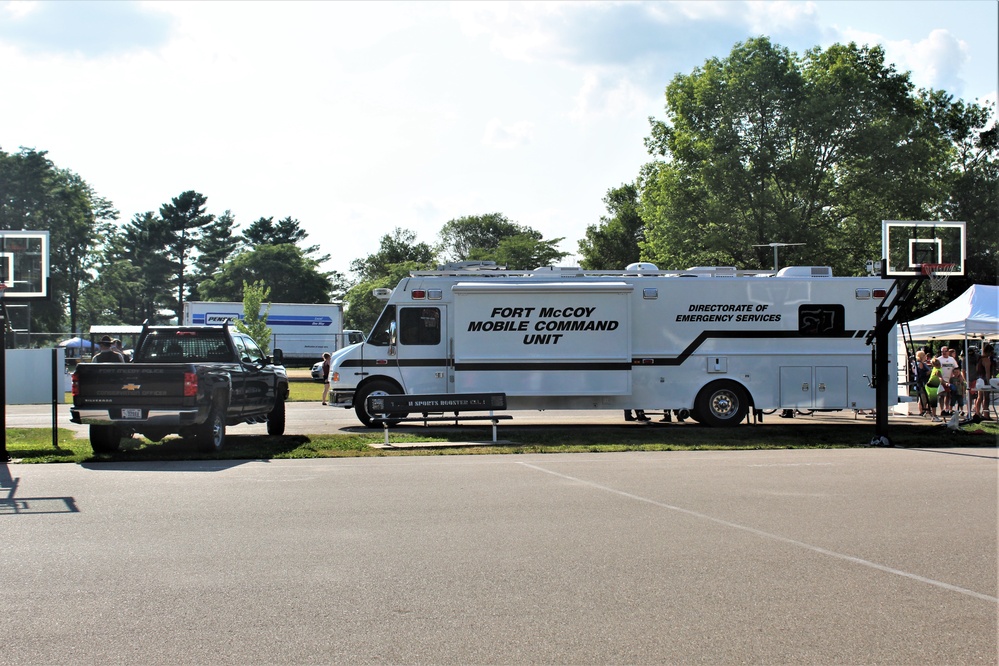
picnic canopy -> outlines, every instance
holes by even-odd
[[[71,348],[71,349],[80,348],[90,350],[93,345],[89,340],[82,339],[79,337],[75,337],[62,341],[58,343],[58,347]]]
[[[954,300],[935,311],[909,323],[912,340],[918,340],[974,338],[994,339],[999,338],[999,286],[975,284]]]

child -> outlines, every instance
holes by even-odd
[[[957,411],[963,418],[964,414],[965,394],[967,390],[967,383],[963,375],[961,368],[957,367],[952,371],[950,383],[951,401],[951,411]]]
[[[931,368],[930,376],[927,381],[926,388],[930,415],[933,422],[940,422],[942,419],[937,416],[936,411],[938,400],[938,391],[942,382],[941,367],[939,359],[934,358],[930,364]]]

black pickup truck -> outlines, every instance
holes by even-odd
[[[280,350],[275,350],[273,357],[266,357],[250,337],[230,329],[228,323],[224,326],[145,326],[129,363],[81,363],[73,374],[71,422],[90,425],[90,439],[93,450],[99,454],[118,450],[122,438],[137,433],[157,442],[172,433],[194,438],[203,451],[216,451],[224,445],[226,425],[267,422],[267,432],[272,435],[282,435],[285,427],[285,402],[288,396],[288,380]]]

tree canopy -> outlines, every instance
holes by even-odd
[[[640,260],[641,256],[640,244],[644,239],[644,222],[638,210],[638,192],[635,184],[624,184],[618,187],[609,189],[603,200],[610,216],[601,217],[600,225],[591,225],[587,227],[584,238],[578,243],[581,260],[581,267],[590,270],[609,270],[620,269]]]
[[[652,131],[645,144],[658,159],[644,166],[639,179],[640,212],[646,223],[642,257],[665,268],[715,264],[754,268],[769,267],[769,249],[752,247],[772,242],[805,243],[798,254],[801,263],[833,266],[837,274],[860,274],[867,259],[880,259],[881,219],[930,220],[968,210],[972,200],[989,199],[985,192],[954,200],[961,172],[957,136],[978,148],[977,176],[991,168],[993,202],[995,150],[985,147],[987,113],[977,106],[957,105],[944,96],[916,91],[907,76],[886,63],[882,48],[835,44],[825,50],[815,48],[800,57],[762,37],[737,44],[727,59],[712,58],[689,74],[677,75],[666,89],[666,121],[651,119]],[[985,218],[965,217],[977,237],[980,224],[994,224],[994,210]],[[950,117],[954,130],[941,132],[941,119]]]
[[[244,298],[244,284],[259,285],[268,289],[271,297],[275,302],[309,303],[331,303],[333,286],[330,279],[331,274],[321,271],[316,261],[307,257],[303,250],[292,244],[263,245],[237,255],[214,275],[204,280],[199,286],[199,292],[205,300],[242,302]]]
[[[635,181],[606,190],[606,212],[577,242],[584,269],[617,269],[635,261],[650,261],[667,270],[705,264],[767,269],[773,260],[769,242],[802,243],[784,263],[831,265],[837,275],[861,274],[867,260],[881,259],[881,220],[961,220],[967,222],[967,277],[950,279],[948,294],[923,291],[915,315],[961,292],[970,284],[999,282],[999,144],[994,107],[958,100],[943,90],[917,90],[908,76],[887,62],[882,47],[837,44],[796,54],[763,36],[736,44],[727,56],[711,58],[689,73],[675,75],[665,88],[665,117],[651,119],[645,144],[653,160],[642,166]],[[241,230],[233,212],[209,213],[207,196],[189,189],[158,208],[119,224],[117,210],[75,173],[55,166],[44,151],[23,148],[11,155],[0,150],[0,229],[49,231],[51,244],[50,301],[31,304],[30,321],[17,324],[35,331],[79,331],[88,325],[168,321],[186,299],[244,301],[248,285],[278,301],[320,303],[343,297],[349,327],[368,329],[382,307],[370,290],[394,286],[412,270],[431,269],[445,261],[490,260],[514,270],[546,266],[564,258],[559,242],[498,212],[458,217],[443,223],[435,243],[418,242],[415,231],[398,228],[380,238],[376,252],[350,262],[351,277],[321,268],[328,260],[296,218],[260,217]]]

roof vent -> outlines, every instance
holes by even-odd
[[[833,275],[831,267],[825,266],[789,266],[778,270],[777,277],[832,277]]]

